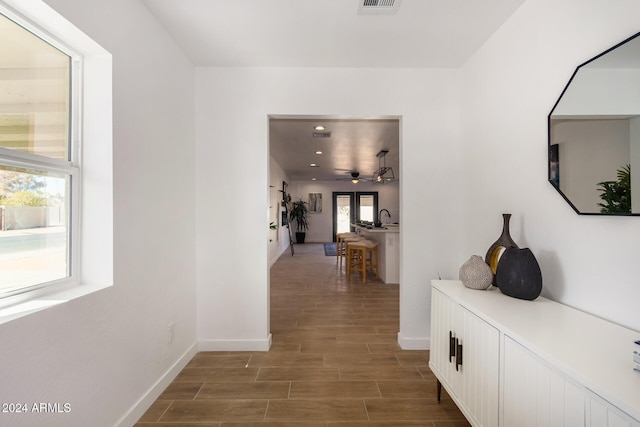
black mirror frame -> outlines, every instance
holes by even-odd
[[[611,216],[640,216],[640,213],[609,213],[587,212],[581,212],[569,199],[556,184],[552,177],[552,147],[553,145],[551,139],[551,122],[553,113],[565,94],[575,77],[582,67],[587,65],[601,57],[636,38],[640,37],[640,31],[603,52],[583,63],[577,66],[551,110],[547,118],[547,133],[548,155],[547,163],[548,169],[548,181],[572,208],[577,214],[582,215]]]

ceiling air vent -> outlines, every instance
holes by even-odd
[[[329,131],[319,132],[315,131],[317,132],[313,132],[313,137],[316,138],[330,138],[331,136],[331,132]]]
[[[359,5],[358,14],[395,14],[399,8],[400,0],[359,0]]]

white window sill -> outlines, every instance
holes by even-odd
[[[66,303],[109,288],[113,285],[105,284],[100,285],[90,284],[82,284],[80,285],[67,285],[54,290],[51,290],[41,295],[13,303],[9,302],[4,306],[0,307],[0,325],[10,322],[40,311]]]

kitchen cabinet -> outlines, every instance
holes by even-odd
[[[459,281],[433,280],[431,302],[431,344],[429,365],[439,382],[447,391],[473,426],[521,427],[566,426],[609,427],[640,427],[640,373],[633,370],[633,352],[640,333],[553,301],[540,297],[533,301],[520,300],[503,295],[497,288],[482,291],[465,288]],[[459,345],[461,357],[456,364]]]
[[[379,256],[378,269],[380,279],[387,284],[395,284],[399,283],[400,269],[400,258],[399,254],[400,242],[400,226],[393,224],[387,224],[380,228],[367,228],[357,224],[352,224],[357,233],[367,239],[378,243]]]

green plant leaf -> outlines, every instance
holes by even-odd
[[[631,213],[631,182],[630,177],[631,171],[630,164],[628,164],[617,170],[617,181],[605,181],[597,183],[597,190],[601,193],[599,197],[604,201],[598,204],[601,208],[600,213]]]

